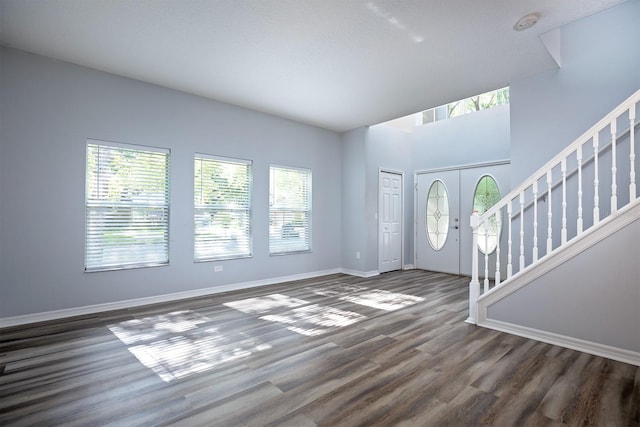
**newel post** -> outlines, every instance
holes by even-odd
[[[472,276],[469,289],[469,318],[467,319],[467,323],[477,324],[477,301],[480,295],[480,284],[478,278],[478,239],[479,215],[477,211],[474,211],[470,219],[470,225],[472,229]]]

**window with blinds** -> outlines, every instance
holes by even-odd
[[[300,252],[307,252],[311,250],[311,206],[312,194],[311,179],[312,175],[310,170],[275,166],[270,166],[270,182],[269,239],[270,255]]]
[[[99,141],[87,140],[85,222],[85,271],[94,271],[152,266],[169,264],[169,178],[170,156],[169,150]]]
[[[197,153],[194,157],[194,257],[195,261],[202,261],[248,257],[252,256],[251,219],[251,201],[252,161],[216,157]]]

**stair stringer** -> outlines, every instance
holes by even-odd
[[[631,255],[632,261],[628,268],[634,269],[631,273],[635,276],[631,298],[636,302],[634,313],[628,313],[635,321],[625,327],[636,332],[634,343],[626,348],[605,343],[606,339],[598,340],[581,338],[579,333],[558,333],[494,318],[491,312],[492,307],[527,286],[533,286],[557,269],[562,269],[564,265],[610,237],[627,226],[640,229],[640,199],[637,199],[566,244],[538,261],[478,298],[477,308],[478,318],[477,325],[548,343],[640,366],[640,258],[637,250]],[[632,242],[640,242],[640,232],[633,232],[624,238]],[[576,317],[597,316],[597,313],[584,313],[578,312]],[[538,316],[546,316],[542,307],[535,307]],[[607,266],[612,270],[622,267],[616,264]],[[590,268],[601,269],[603,267],[594,264]],[[593,295],[594,301],[600,299],[601,295]],[[581,321],[573,319],[578,326]],[[606,325],[607,320],[603,319],[602,325]]]

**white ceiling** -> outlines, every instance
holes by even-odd
[[[0,42],[5,45],[257,110],[338,131],[374,124],[508,85],[512,80],[558,67],[538,37],[544,33],[622,2],[618,0],[230,0],[0,0]],[[514,32],[513,27],[518,18],[532,12],[539,13],[540,19],[537,25],[523,32]]]

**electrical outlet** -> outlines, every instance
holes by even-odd
[[[221,265],[217,265],[215,266],[214,267],[214,272],[219,272],[223,271],[223,266]]]

